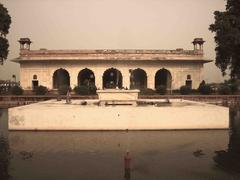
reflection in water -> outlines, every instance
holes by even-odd
[[[199,149],[195,151],[194,150],[193,155],[196,157],[200,157],[206,154],[203,153],[203,150]]]
[[[31,159],[33,157],[33,153],[32,152],[22,151],[21,150],[20,155],[21,155],[23,160]]]
[[[216,156],[214,157],[214,161],[216,162],[218,166],[225,169],[232,170],[238,172],[240,172],[240,111],[239,109],[237,113],[237,109],[233,110],[235,111],[229,111],[231,112],[230,117],[230,124],[229,141],[228,148],[226,151],[222,150],[220,151],[216,151]]]
[[[1,180],[9,179],[9,169],[10,157],[10,153],[8,141],[5,128],[5,123],[2,121],[1,120],[2,119],[6,117],[6,111],[5,111],[2,109],[0,109],[0,177]]]
[[[145,179],[149,180],[156,179],[177,179],[192,180],[213,179],[222,180],[231,179],[235,180],[239,179],[240,174],[226,172],[213,167],[214,163],[212,159],[215,149],[226,149],[228,142],[228,131],[224,130],[214,131],[210,130],[202,131],[130,131],[127,133],[120,131],[62,131],[58,132],[54,131],[37,132],[31,131],[7,131],[7,111],[4,111],[2,118],[0,116],[0,134],[4,131],[5,142],[5,146],[8,140],[12,156],[9,169],[9,173],[14,180],[44,180],[42,179],[73,180],[79,179],[88,180],[96,180],[100,179],[109,180],[121,180],[126,179],[141,180]],[[124,172],[126,151],[130,152],[130,162],[130,171]]]
[[[130,180],[131,178],[131,158],[129,152],[126,152],[126,154],[124,158],[124,168],[125,172],[124,177],[126,180]]]
[[[10,154],[9,145],[7,139],[7,138],[0,134],[0,179],[3,180],[8,179],[10,178],[8,170],[9,170],[10,156],[11,152]]]

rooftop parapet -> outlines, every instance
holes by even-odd
[[[38,60],[155,60],[196,60],[203,60],[203,55],[202,44],[205,42],[200,38],[195,38],[193,42],[194,46],[194,50],[185,50],[181,48],[174,50],[160,50],[154,49],[150,50],[140,49],[107,49],[85,50],[49,50],[41,48],[40,50],[30,50],[30,45],[32,43],[29,38],[21,38],[19,41],[22,46],[23,43],[23,48],[20,53],[20,57],[13,61]],[[29,48],[24,48],[24,44],[29,45]],[[200,45],[199,50],[196,45]]]
[[[64,55],[70,54],[74,55],[79,54],[177,54],[182,55],[180,54],[187,55],[202,55],[202,53],[194,51],[195,50],[185,50],[181,49],[173,50],[156,50],[130,49],[97,49],[93,50],[89,49],[77,50],[54,50],[41,49],[37,50],[33,50],[21,53],[23,54],[21,55],[27,55],[25,54],[32,55],[53,55],[57,54]]]

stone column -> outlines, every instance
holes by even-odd
[[[124,71],[122,75],[123,77],[122,76],[123,80],[122,78],[122,84],[123,88],[127,88],[130,89],[130,73],[128,71]]]
[[[77,74],[73,72],[69,72],[70,80],[70,86],[72,89],[76,86],[78,85]]]
[[[46,85],[49,89],[53,89],[53,79],[52,75],[49,75],[49,80],[45,83],[48,83]]]
[[[171,83],[171,91],[175,89],[175,82],[172,76]]]
[[[150,74],[147,76],[147,88],[154,89],[155,89],[155,76]]]
[[[103,88],[102,85],[102,74],[100,73],[96,73],[95,76],[95,84],[97,88],[98,89],[102,89]]]

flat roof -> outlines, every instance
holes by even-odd
[[[107,60],[107,61],[111,60],[113,61],[117,60],[124,61],[126,60],[131,61],[196,61],[205,63],[213,61],[204,59],[203,52],[202,50],[185,50],[181,49],[171,50],[156,50],[134,49],[109,49],[87,50],[49,50],[45,49],[35,50],[30,50],[24,49],[20,51],[20,56],[12,60],[16,62],[27,61],[44,61],[48,60],[54,61],[71,60],[78,61],[76,60],[84,61],[99,60],[103,61]]]

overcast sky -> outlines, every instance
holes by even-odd
[[[225,0],[40,0],[0,0],[8,10],[12,18],[12,22],[10,32],[7,37],[10,43],[10,53],[8,59],[3,66],[0,66],[0,79],[10,79],[14,73],[19,79],[19,65],[10,61],[12,59],[18,57],[19,51],[19,44],[16,42],[22,37],[29,37],[33,42],[31,49],[47,48],[48,49],[174,49],[178,48],[193,49],[192,40],[196,37],[202,37],[206,42],[204,46],[205,58],[214,60],[215,56],[215,51],[214,34],[208,30],[209,25],[214,22],[213,12],[216,10],[225,10]],[[215,67],[214,63],[209,63],[204,66],[204,79],[208,82],[218,82],[223,80],[220,71]]]

